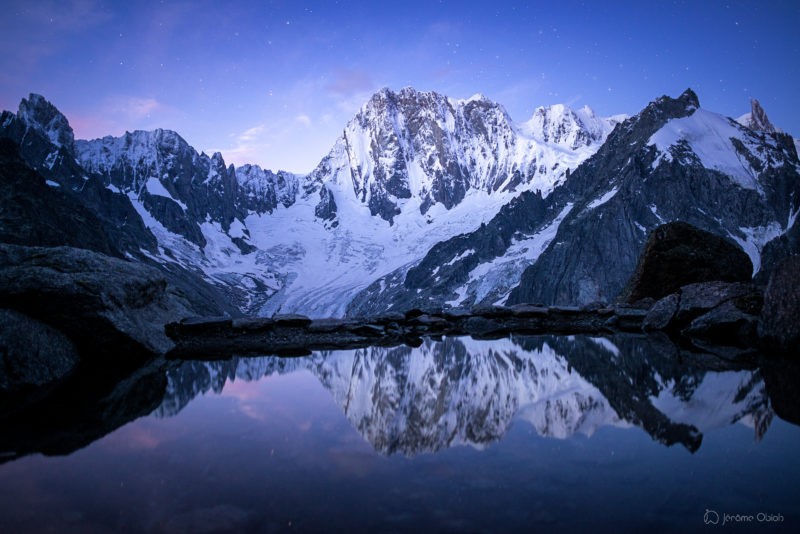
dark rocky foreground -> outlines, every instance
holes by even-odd
[[[469,310],[452,309],[435,312],[416,309],[402,313],[391,313],[376,317],[360,319],[312,319],[299,315],[280,315],[269,318],[232,319],[228,318],[192,318],[167,325],[165,330],[177,345],[166,356],[173,359],[226,359],[234,355],[256,354],[303,355],[315,350],[348,349],[370,346],[419,345],[424,337],[469,335],[477,339],[493,339],[507,336],[512,333],[533,335],[540,334],[592,334],[624,331],[639,332],[647,312],[635,308],[543,307],[524,304],[511,307],[495,306]]]
[[[762,290],[750,283],[713,281],[687,285],[658,301],[648,309],[627,306],[545,307],[524,304],[475,308],[471,310],[452,309],[433,311],[414,310],[361,319],[312,319],[299,315],[278,315],[271,318],[191,318],[166,325],[166,333],[177,345],[165,355],[170,359],[220,360],[237,355],[269,354],[291,356],[310,354],[314,350],[351,349],[371,346],[420,345],[423,337],[461,336],[468,335],[476,339],[497,339],[511,334],[526,335],[555,334],[559,335],[636,333],[649,332],[667,336],[675,343],[711,353],[728,360],[749,360],[764,350],[792,355],[796,345],[769,343],[758,335],[763,298]]]

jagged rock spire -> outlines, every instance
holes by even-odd
[[[56,145],[65,148],[70,152],[74,152],[74,133],[65,116],[52,104],[40,95],[31,93],[27,99],[21,99],[17,116],[30,126],[39,129]]]
[[[751,107],[750,122],[749,127],[754,130],[770,133],[775,133],[776,129],[769,120],[766,113],[756,98],[750,98]]]

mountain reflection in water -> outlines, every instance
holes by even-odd
[[[793,530],[800,518],[795,489],[800,482],[800,466],[795,459],[800,442],[797,412],[798,365],[793,362],[757,359],[744,363],[685,350],[658,336],[613,335],[605,337],[516,336],[492,341],[463,338],[424,341],[421,346],[322,352],[299,358],[260,357],[211,362],[155,360],[134,370],[107,369],[78,374],[57,389],[13,406],[0,403],[0,532],[185,532],[414,532],[689,532],[702,530],[705,510],[734,514],[779,513],[784,521],[770,530]]]
[[[480,449],[504,436],[515,419],[529,422],[540,436],[564,439],[580,433],[590,437],[600,426],[628,427],[636,424],[665,446],[679,443],[692,452],[698,449],[705,431],[739,422],[753,428],[756,441],[761,439],[774,416],[760,370],[709,371],[707,366],[679,360],[653,349],[648,338],[625,335],[605,337],[524,337],[487,341],[448,337],[441,341],[426,340],[420,347],[373,348],[319,353],[297,358],[238,358],[215,362],[187,361],[167,372],[167,390],[162,404],[154,413],[162,417],[174,416],[199,394],[212,390],[219,394],[231,380],[253,381],[275,373],[284,374],[303,370],[311,372],[329,392],[354,428],[380,453],[412,456],[464,444]]]

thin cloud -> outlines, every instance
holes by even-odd
[[[149,118],[153,112],[159,111],[164,108],[155,98],[143,98],[131,97],[123,106],[122,111],[128,114],[131,118],[135,120],[143,118]]]
[[[212,149],[208,151],[209,153],[220,152],[225,160],[228,164],[232,163],[237,166],[248,163],[252,164],[262,159],[270,144],[266,136],[266,128],[264,124],[259,124],[232,136],[235,138],[235,145],[231,147],[225,148]]]
[[[567,100],[564,104],[569,107],[573,107],[577,103],[583,99],[583,96],[580,92],[579,94],[575,95]]]
[[[123,124],[128,128],[138,128],[147,129],[153,127],[164,127],[170,117],[179,114],[177,110],[163,104],[153,97],[128,96],[114,97],[107,99],[103,108],[104,115],[112,118],[117,122]]]
[[[296,121],[306,126],[310,126],[311,124],[311,120],[309,116],[305,114],[301,114],[296,117],[295,118]]]
[[[364,104],[368,102],[371,97],[374,93],[374,90],[368,90],[351,95],[346,98],[340,98],[335,103],[336,107],[343,113],[348,116],[352,115],[358,111]]]
[[[341,97],[348,97],[353,95],[370,89],[374,86],[370,77],[365,71],[353,69],[346,69],[338,67],[334,69],[334,79],[324,88],[331,94]]]
[[[265,127],[263,124],[251,128],[243,132],[237,136],[237,140],[242,143],[250,142],[256,139],[264,132]]]

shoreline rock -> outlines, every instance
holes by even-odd
[[[758,325],[758,333],[765,345],[771,349],[787,353],[796,357],[800,356],[800,256],[790,256],[777,265],[773,271],[764,294],[764,304]]]
[[[72,340],[83,357],[144,359],[158,353],[164,353],[172,347],[172,341],[164,334],[163,325],[192,313],[191,305],[185,296],[169,284],[160,270],[140,263],[129,262],[87,250],[68,247],[28,247],[0,243],[0,300],[2,307],[14,310],[60,331]]]
[[[233,355],[254,354],[303,355],[315,350],[350,349],[371,346],[418,345],[423,337],[434,337],[468,335],[478,339],[490,339],[504,337],[513,333],[533,335],[546,334],[562,335],[622,332],[640,333],[645,311],[628,308],[600,308],[586,309],[558,306],[547,308],[525,304],[512,307],[497,306],[476,308],[470,311],[427,311],[416,309],[407,312],[360,319],[312,319],[302,316],[236,319],[220,318],[191,318],[168,324],[164,329],[177,346],[165,356],[170,359],[227,359]]]

